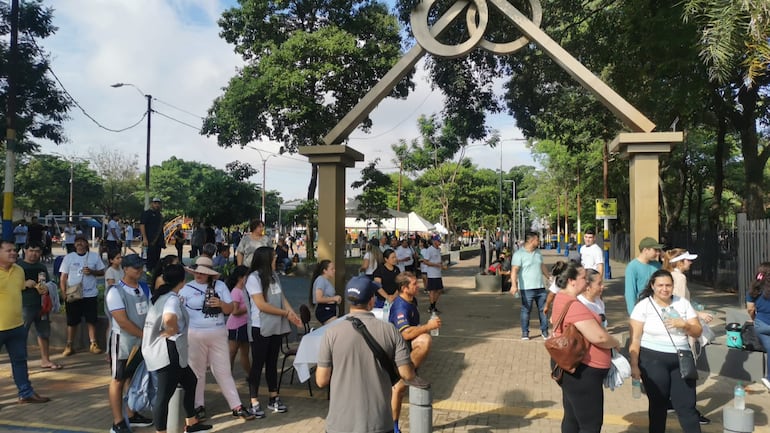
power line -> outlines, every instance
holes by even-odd
[[[172,108],[189,115],[198,119],[202,120],[205,118],[203,117],[186,110],[159,99],[153,96],[153,100],[167,106]]]
[[[196,131],[200,131],[201,128],[177,119],[175,118],[153,109],[153,113],[157,114],[168,119],[178,123],[196,130]]]
[[[104,126],[86,111],[75,98],[71,95],[62,82],[50,66],[50,61],[46,58],[46,68],[54,78],[68,99],[90,120],[99,127],[105,130],[116,133],[124,132],[124,131],[129,130],[139,125],[146,118],[147,114],[146,112],[143,113],[141,118],[136,122],[124,128],[119,129],[115,129]],[[41,57],[45,58],[46,56],[37,44],[33,36],[28,32],[24,33],[29,37],[32,44]]]
[[[413,115],[424,105],[427,100],[432,94],[431,92],[428,92],[422,102],[407,116],[400,122],[398,123],[390,129],[376,136],[356,137],[350,137],[349,140],[371,140],[379,138],[387,135],[409,120],[411,120]]]

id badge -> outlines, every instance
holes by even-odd
[[[148,303],[144,301],[140,302],[136,302],[135,306],[138,314],[142,315],[146,315],[148,311]]]
[[[281,287],[277,284],[271,284],[270,288],[270,292],[272,295],[276,295],[281,294]]]

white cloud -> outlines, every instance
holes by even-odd
[[[146,100],[131,87],[111,88],[111,84],[118,82],[132,83],[159,100],[202,117],[243,61],[220,36],[216,21],[224,9],[233,4],[231,0],[50,0],[46,4],[54,6],[54,23],[59,29],[54,36],[38,42],[52,57],[52,68],[73,96],[92,116],[108,127],[118,129],[136,122],[146,110]],[[384,100],[372,114],[374,125],[370,134],[355,130],[348,144],[365,154],[367,161],[380,157],[382,167],[393,167],[390,145],[401,139],[417,138],[416,120],[420,115],[440,112],[443,102],[440,94],[431,89],[421,68],[416,77],[417,89],[405,100]],[[151,161],[156,165],[172,156],[205,162],[221,168],[228,162],[238,159],[249,162],[261,169],[262,163],[256,152],[248,149],[220,149],[213,138],[203,137],[195,130],[155,114],[152,118]],[[123,133],[112,133],[99,128],[75,108],[64,125],[69,142],[58,148],[50,143],[43,143],[43,151],[84,157],[89,150],[103,145],[119,147],[127,153],[139,155],[140,167],[144,166],[146,123]],[[267,163],[267,188],[278,190],[285,200],[305,197],[310,174],[309,164],[299,154],[287,157],[270,158]],[[503,169],[507,171],[511,166],[533,162],[522,142],[503,142]],[[500,168],[500,150],[477,148],[468,149],[468,156],[481,167]],[[198,127],[201,120],[156,101],[152,109]],[[520,137],[510,117],[496,116],[490,120],[504,138]],[[358,178],[362,164],[348,171],[348,185]],[[277,151],[279,144],[266,142],[253,145],[266,150]],[[261,183],[262,174],[258,174],[254,180]]]

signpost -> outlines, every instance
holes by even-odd
[[[609,256],[610,239],[609,236],[609,228],[608,221],[611,219],[617,219],[617,199],[596,199],[596,220],[603,220],[603,244],[605,264],[604,268],[605,272],[604,279],[611,279],[611,270]]]

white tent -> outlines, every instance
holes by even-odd
[[[390,218],[383,220],[383,227],[387,230],[391,231],[395,230],[407,232],[428,232],[434,230],[434,225],[414,212],[410,212],[406,217],[400,217]]]
[[[372,222],[371,220],[367,219],[357,219],[354,217],[345,217],[345,228],[354,230],[358,231],[363,230],[367,230],[371,228],[377,228],[377,225]]]

